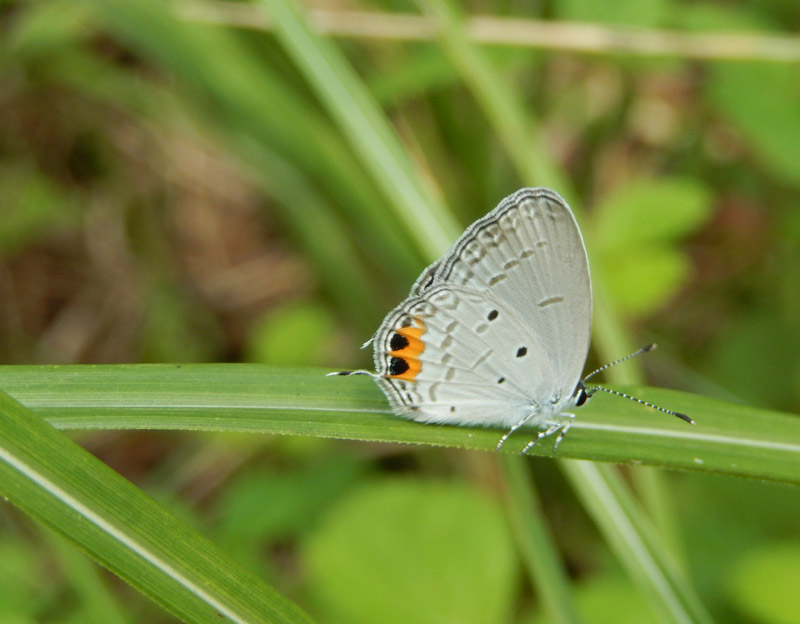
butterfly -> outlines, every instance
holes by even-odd
[[[363,370],[332,373],[338,375],[365,374],[373,377],[386,395],[395,413],[419,422],[507,428],[497,448],[522,426],[531,425],[540,431],[523,449],[523,454],[542,438],[556,433],[555,450],[575,419],[572,409],[585,403],[598,389],[629,398],[694,424],[690,417],[605,388],[587,386],[585,380],[601,370],[652,348],[651,344],[582,378],[590,344],[592,321],[592,291],[588,259],[582,235],[570,207],[557,192],[541,187],[522,189],[505,198],[493,210],[470,225],[446,253],[422,272],[405,300],[389,312],[371,340],[374,350],[375,373]]]

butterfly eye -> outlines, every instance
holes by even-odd
[[[575,405],[580,406],[586,402],[590,396],[587,392],[583,382],[584,381],[580,381],[573,395],[577,397]]]

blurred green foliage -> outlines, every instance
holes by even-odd
[[[458,483],[446,483],[382,480],[366,486],[338,504],[306,543],[305,554],[316,601],[331,614],[330,621],[360,624],[378,620],[393,624],[406,622],[433,623],[444,621],[486,623],[509,621],[518,572],[512,543],[500,507],[492,499]]]
[[[800,560],[800,542],[794,540],[787,542],[777,541],[771,544],[757,548],[740,559],[730,574],[729,591],[733,601],[742,611],[754,620],[789,624],[795,621],[800,610],[800,600],[795,589],[800,581],[800,569],[797,564]]]
[[[358,350],[430,258],[343,127],[271,31],[201,23],[160,2],[6,1],[0,4],[0,353],[4,364],[31,363],[243,360],[280,364],[368,365],[369,355]],[[794,412],[800,404],[800,76],[798,63],[653,59],[493,47],[484,50],[495,74],[524,109],[531,136],[517,137],[557,165],[571,183],[594,266],[605,279],[602,296],[638,342],[658,341],[664,348],[650,360],[654,381]],[[177,506],[183,500],[196,523],[323,621],[544,621],[536,596],[518,579],[520,566],[503,522],[490,462],[470,455],[267,439],[254,450],[224,440],[209,469],[207,438],[143,436],[135,446],[110,433],[84,442],[114,468]],[[485,112],[434,41],[344,39],[335,41],[382,107],[426,193],[450,208],[448,218],[465,226],[524,183]],[[796,622],[800,497],[795,489],[693,475],[666,475],[683,560],[703,600],[721,622]],[[8,506],[0,508],[0,621],[17,623],[105,621],[94,599],[101,585],[130,621],[168,622],[167,616],[105,575],[93,579]],[[789,1],[716,4],[654,0],[636,3],[555,0],[526,9],[501,3],[474,5],[474,12],[712,33],[740,29],[766,37],[798,31],[800,7]],[[553,473],[533,463],[547,493],[543,506],[565,551],[584,622],[619,622],[614,605],[642,621],[659,621],[648,602],[621,576],[566,487],[552,487]],[[395,4],[374,2],[367,8],[391,13]]]

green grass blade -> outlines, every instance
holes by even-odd
[[[441,24],[439,42],[448,59],[481,108],[486,119],[493,129],[523,183],[532,186],[550,186],[564,196],[582,223],[583,210],[569,178],[563,170],[547,152],[546,146],[539,136],[538,122],[533,111],[526,111],[517,89],[512,88],[502,80],[482,49],[472,41],[467,34],[463,17],[451,0],[418,0],[418,4]],[[591,262],[595,294],[594,309],[594,343],[603,360],[610,361],[620,353],[629,353],[634,349],[614,311],[612,304],[601,295],[606,292],[603,265],[593,259],[592,230],[584,228],[584,233]],[[611,371],[612,376],[618,371]]]
[[[469,41],[457,10],[449,0],[419,0],[424,9],[438,21],[441,27],[439,40],[445,53],[481,107],[522,180],[531,185],[545,184],[555,187],[570,200],[574,200],[574,195],[565,175],[547,155],[541,141],[532,140],[537,134],[534,116],[525,114],[516,92],[504,85],[482,52]],[[596,306],[597,332],[603,338],[600,342],[606,353],[628,352],[618,347],[626,342],[624,333],[609,304],[599,299]],[[608,504],[605,513],[610,513],[622,503],[611,495],[607,500],[599,501],[597,507]],[[596,285],[602,293],[602,266],[595,265],[598,269],[595,275]],[[663,593],[653,592],[659,605],[670,600]],[[586,490],[589,484],[584,480],[576,490]],[[581,474],[575,474],[574,481],[581,482]],[[658,556],[658,546],[654,546],[653,558]],[[662,455],[662,460],[670,460]]]
[[[264,0],[274,21],[276,35],[350,142],[397,215],[397,220],[405,226],[427,257],[433,259],[439,256],[455,239],[460,229],[444,206],[431,194],[426,191],[413,168],[407,153],[372,96],[341,53],[330,40],[315,35],[304,16],[292,2],[281,0]]]
[[[665,621],[686,624],[712,622],[711,618],[697,597],[693,589],[684,579],[677,565],[640,508],[633,500],[626,486],[622,484],[620,477],[608,467],[586,462],[564,461],[561,466],[583,503],[632,579],[648,594]]]
[[[574,195],[571,184],[562,171],[548,155],[542,141],[537,139],[539,132],[533,116],[525,113],[517,92],[504,84],[482,50],[471,41],[466,31],[463,19],[450,0],[418,0],[418,4],[441,25],[439,41],[444,51],[482,109],[486,118],[494,129],[508,156],[524,184],[534,186],[548,186],[558,190],[569,202],[574,203]]]
[[[189,110],[195,112],[250,160],[261,181],[281,202],[282,217],[298,221],[293,229],[306,229],[314,214],[308,214],[303,203],[291,203],[291,198],[311,195],[297,192],[296,184],[311,185],[335,207],[360,239],[359,246],[367,250],[379,265],[383,263],[397,274],[411,276],[420,269],[420,256],[377,207],[375,188],[337,130],[292,80],[288,80],[280,63],[268,63],[233,33],[226,29],[187,23],[178,19],[169,3],[147,0],[137,2],[84,0],[83,5],[92,12],[92,18],[159,68],[175,76],[192,97],[188,99]],[[163,118],[151,112],[157,123],[163,123]],[[315,213],[321,202],[315,201]]]
[[[642,507],[658,533],[661,540],[681,568],[685,572],[689,570],[685,539],[680,518],[680,505],[675,495],[672,481],[663,471],[650,467],[640,466],[635,470],[629,471],[630,487],[632,493],[641,503]]]
[[[576,624],[582,621],[578,615],[570,587],[567,573],[561,561],[550,533],[544,521],[533,481],[527,471],[527,464],[521,457],[505,454],[504,463],[508,487],[506,506],[510,523],[518,544],[521,556],[529,574],[539,592],[544,609],[555,624]]]
[[[23,404],[61,429],[164,429],[240,431],[446,446],[492,450],[501,434],[501,430],[422,425],[393,416],[383,395],[371,379],[364,377],[325,377],[323,369],[302,369],[240,364],[198,364],[186,365],[0,366],[0,386]],[[642,387],[631,390],[642,398],[691,415],[697,422],[696,427],[621,398],[600,394],[577,410],[576,421],[555,456],[613,462],[633,462],[683,469],[710,471],[800,484],[800,418],[790,415],[668,390]],[[507,452],[519,452],[530,438],[530,431],[520,431],[502,448]],[[531,449],[535,455],[553,456],[552,444],[545,441]]]
[[[241,623],[308,623],[312,620],[290,601],[230,560],[212,544],[133,485],[6,394],[0,392],[0,494],[33,517],[66,536],[106,567],[186,622],[216,624],[222,620]]]

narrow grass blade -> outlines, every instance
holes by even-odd
[[[493,128],[518,174],[525,184],[533,186],[551,186],[573,203],[574,195],[567,177],[548,155],[543,141],[537,139],[538,131],[533,114],[525,114],[518,90],[511,89],[504,83],[479,47],[471,41],[465,22],[450,0],[417,0],[423,9],[440,24],[439,41],[445,53],[481,107],[485,116]]]
[[[396,213],[398,221],[403,224],[428,258],[436,258],[452,243],[460,229],[442,204],[425,190],[412,166],[407,153],[372,96],[333,43],[314,34],[305,17],[292,2],[284,0],[264,0],[274,21],[276,35],[316,92],[355,150]]]
[[[296,192],[296,184],[312,185],[337,208],[360,239],[359,244],[380,264],[400,275],[411,276],[419,270],[421,257],[382,212],[376,199],[377,189],[367,177],[342,137],[315,104],[310,102],[306,91],[287,78],[280,62],[270,63],[227,29],[189,23],[179,19],[173,11],[174,5],[153,0],[126,2],[122,0],[83,0],[82,4],[99,24],[166,73],[174,74],[183,91],[193,96],[185,101],[246,158],[253,156],[253,169],[271,193],[282,200],[281,213],[284,218],[297,220],[296,229],[306,229],[313,218],[302,203],[291,203],[285,198],[311,194]],[[164,123],[163,117],[155,116],[156,123]],[[320,202],[315,201],[314,210],[319,210]]]
[[[542,516],[534,484],[527,471],[527,464],[522,458],[506,454],[504,464],[508,487],[506,502],[509,520],[519,545],[519,550],[529,575],[538,591],[545,610],[554,624],[577,624],[582,621],[578,615],[566,572]]]
[[[5,393],[0,393],[0,494],[27,513],[70,539],[103,565],[186,622],[216,624],[223,620],[243,624],[268,622],[293,624],[310,623],[311,619],[289,600],[229,559],[212,544],[137,488]]]
[[[440,24],[439,41],[443,51],[480,107],[487,121],[493,129],[521,180],[531,186],[550,186],[566,198],[581,222],[583,211],[569,178],[548,153],[545,143],[541,138],[535,113],[531,110],[526,111],[518,89],[512,88],[502,80],[482,49],[470,38],[464,17],[451,0],[416,0],[422,9]],[[592,229],[583,229],[592,268],[594,289],[597,294],[595,300],[595,346],[608,362],[620,353],[628,353],[633,349],[610,303],[600,295],[606,290],[602,263],[593,261]]]
[[[697,597],[693,589],[681,575],[679,568],[637,504],[633,500],[617,474],[608,467],[586,462],[564,461],[561,466],[585,507],[593,518],[620,562],[627,570],[629,575],[650,597],[666,622],[693,624],[712,623],[711,618]]]

